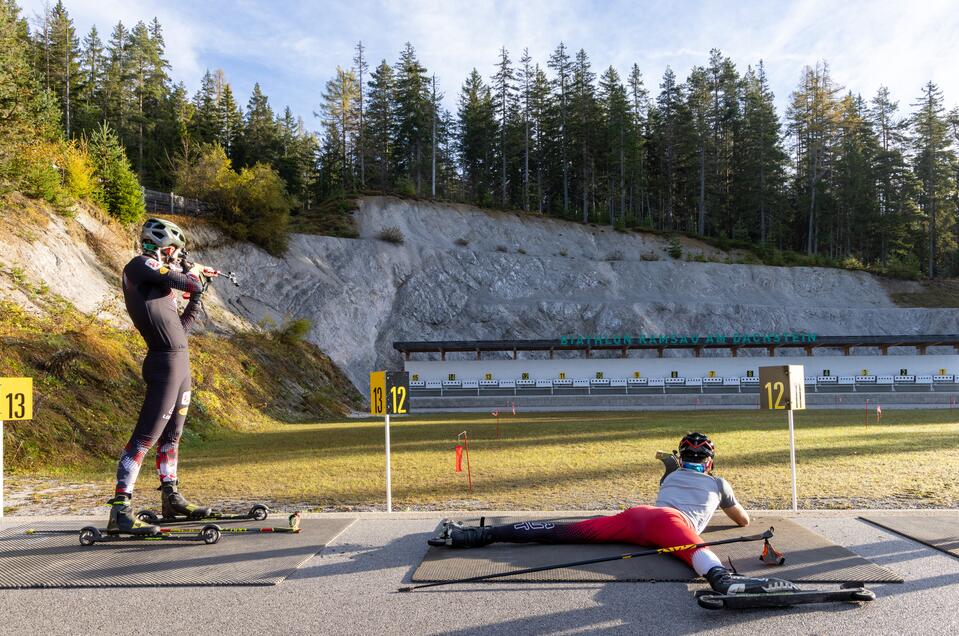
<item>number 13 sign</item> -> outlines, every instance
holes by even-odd
[[[409,412],[409,372],[399,372],[375,371],[370,373],[370,408],[371,414],[384,416],[385,432],[386,490],[386,506],[387,512],[392,512],[390,444],[390,415],[405,414]]]
[[[33,378],[0,378],[0,529],[2,529],[3,517],[3,424],[4,420],[31,420],[33,416]]]

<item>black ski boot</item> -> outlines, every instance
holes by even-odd
[[[160,527],[136,519],[133,515],[129,497],[118,495],[108,502],[111,508],[107,529],[107,534],[123,534],[132,535],[155,536],[160,534]]]
[[[485,546],[493,542],[491,528],[486,526],[474,527],[466,526],[459,522],[448,520],[444,522],[443,531],[435,537],[428,539],[428,544],[432,546],[444,546],[456,548],[469,548]]]
[[[173,519],[185,517],[189,519],[199,520],[210,517],[213,510],[209,507],[201,507],[190,503],[177,491],[177,482],[167,482],[162,484],[159,489],[162,493],[162,519]]]
[[[756,578],[743,576],[729,571],[726,567],[717,566],[710,569],[705,576],[713,590],[721,594],[760,594],[794,592],[801,590],[791,582],[776,578]]]

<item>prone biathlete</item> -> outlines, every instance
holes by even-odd
[[[111,532],[145,535],[159,534],[159,527],[137,520],[132,514],[131,497],[146,453],[157,444],[156,467],[160,482],[163,516],[185,515],[195,517],[208,517],[212,510],[191,504],[177,491],[177,473],[178,447],[191,399],[191,375],[187,333],[201,308],[201,296],[209,281],[200,265],[184,272],[180,264],[186,241],[182,230],[171,222],[154,218],[146,221],[141,230],[141,254],[133,258],[123,269],[122,286],[126,307],[133,323],[147,344],[148,352],[142,365],[142,374],[146,384],[146,394],[135,428],[118,461],[115,496],[110,501],[111,511],[107,529]],[[189,301],[181,315],[176,300],[181,292],[189,294]]]
[[[495,542],[564,544],[575,543],[628,543],[648,547],[660,548],[703,543],[701,534],[718,508],[742,528],[750,523],[748,512],[737,502],[732,486],[726,480],[712,475],[715,446],[708,437],[700,433],[689,433],[679,443],[679,455],[662,456],[665,466],[656,504],[632,507],[616,515],[597,517],[575,522],[531,521],[494,526],[471,527],[448,521],[441,535],[428,540],[430,545],[458,548],[481,547]],[[745,577],[729,571],[711,549],[705,548],[672,552],[708,581],[713,590],[723,594],[780,592],[798,590],[796,586],[782,579]]]

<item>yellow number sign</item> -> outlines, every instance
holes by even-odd
[[[805,408],[805,392],[804,371],[802,365],[781,365],[779,366],[760,367],[760,408],[774,410],[800,410]]]
[[[0,421],[27,420],[33,419],[33,378],[0,378]]]
[[[404,414],[409,411],[409,372],[393,372],[378,371],[370,373],[370,401],[371,415],[383,415]]]

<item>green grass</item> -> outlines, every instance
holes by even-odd
[[[501,418],[501,438],[497,440],[495,420],[486,414],[472,414],[393,418],[392,432],[394,508],[401,509],[612,509],[654,501],[662,469],[654,451],[673,449],[684,432],[697,430],[709,433],[718,446],[716,474],[730,479],[741,501],[749,508],[786,508],[790,501],[789,449],[785,415],[751,411],[701,411],[645,413],[540,413]],[[385,502],[383,420],[346,421],[275,425],[253,432],[222,431],[213,439],[188,441],[181,450],[181,478],[189,494],[204,501],[263,500],[287,506],[324,510],[381,509]],[[952,410],[885,411],[881,425],[863,426],[862,411],[814,411],[796,412],[800,508],[957,507],[959,500],[959,417]],[[453,472],[455,437],[465,429],[469,432],[474,491],[467,493],[466,474]],[[82,479],[103,479],[112,475],[113,463],[105,462],[82,472]],[[144,470],[142,481],[152,484],[151,470]]]

